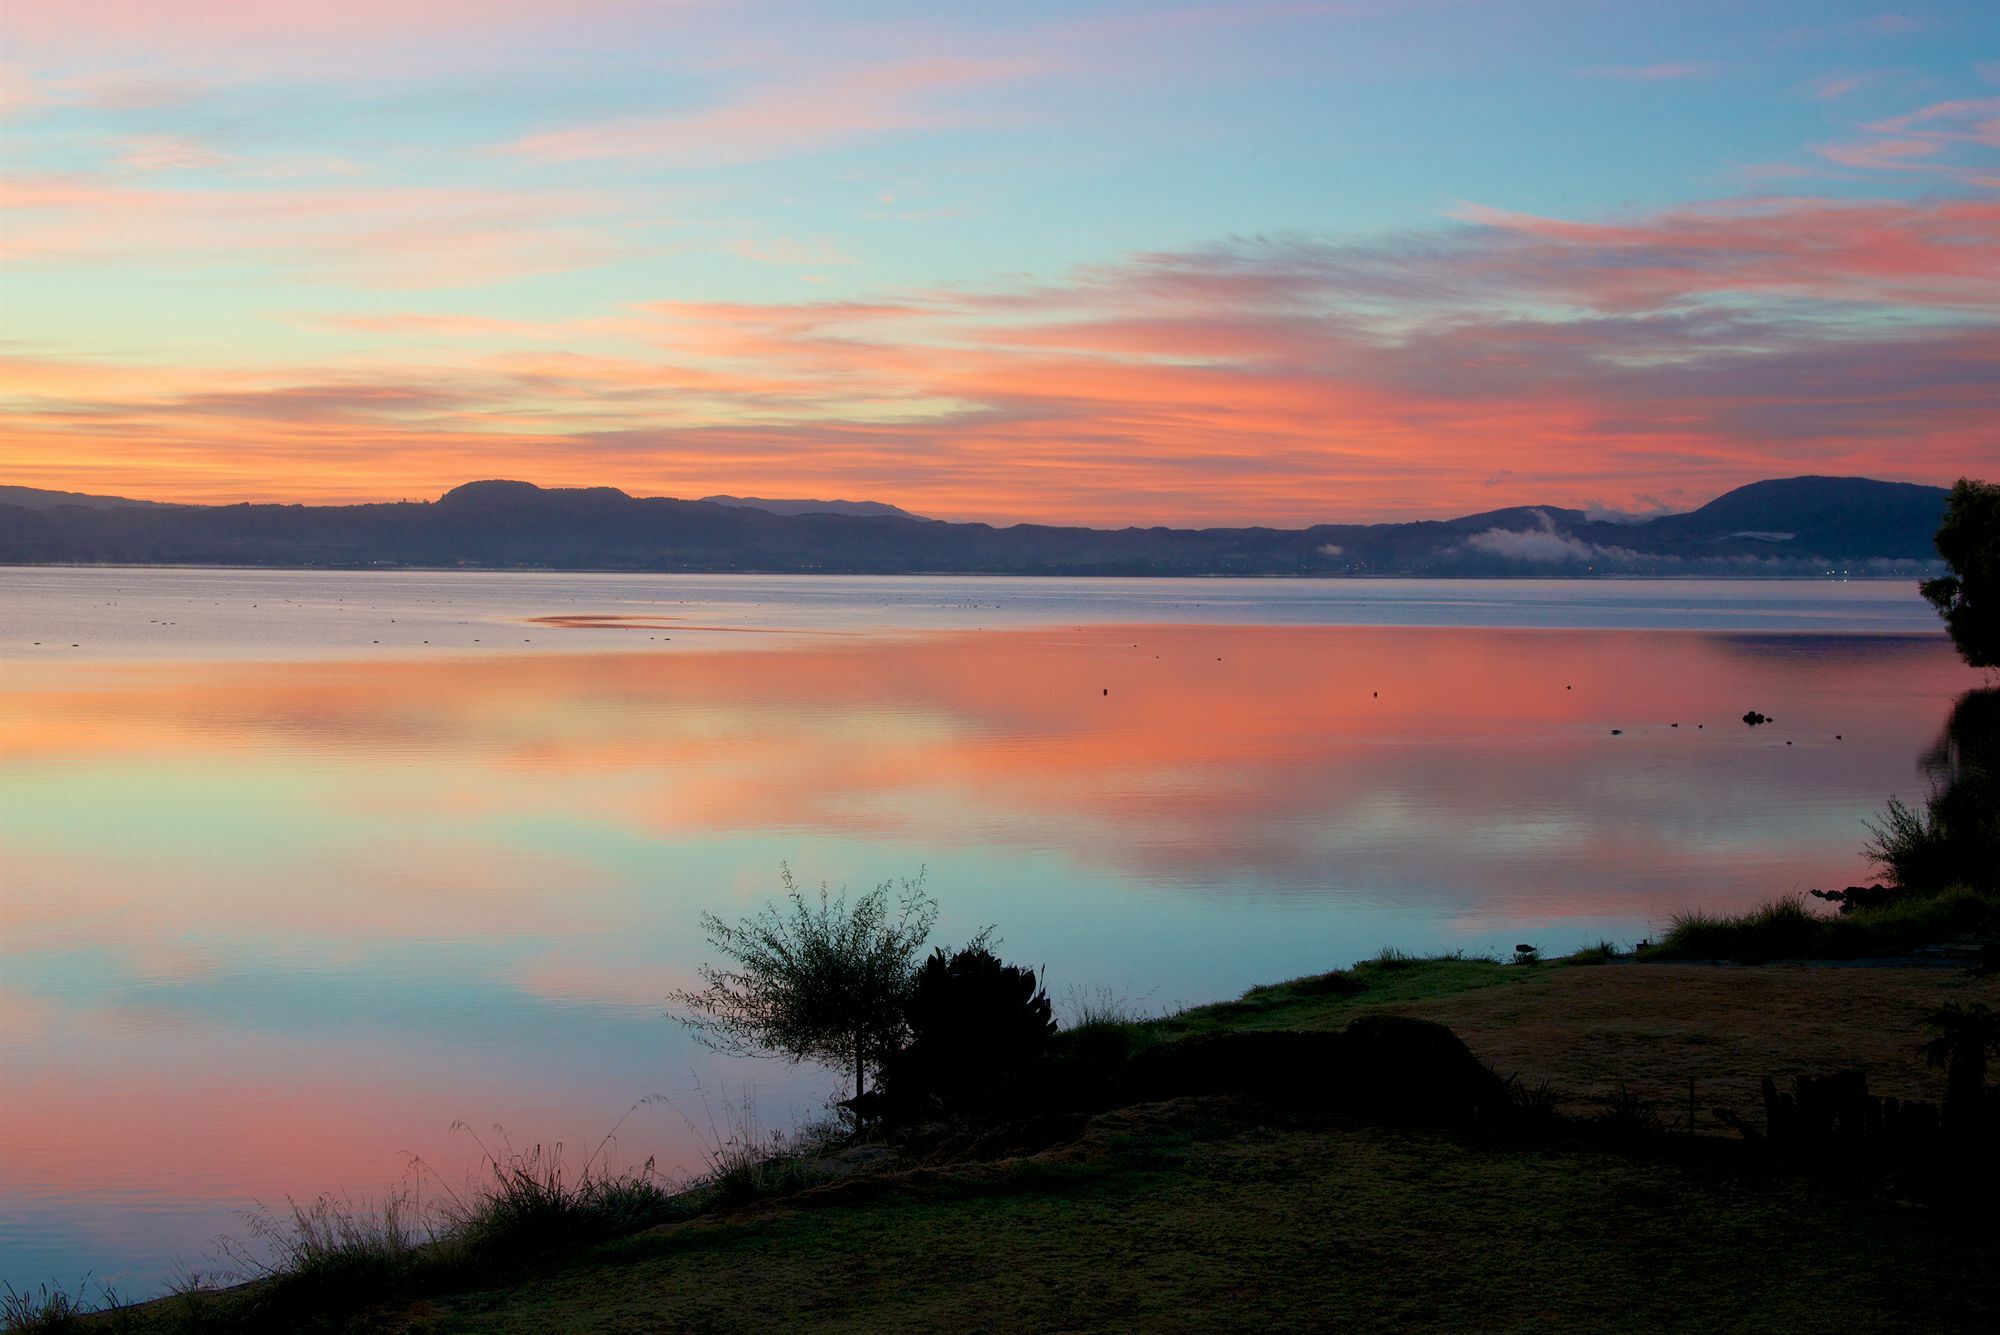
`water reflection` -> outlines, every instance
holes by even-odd
[[[624,653],[320,662],[11,666],[0,727],[6,891],[0,924],[0,1052],[12,1076],[0,1121],[1,1251],[17,1284],[119,1257],[142,1288],[250,1197],[380,1188],[408,1150],[449,1163],[451,1120],[502,1121],[519,1134],[591,1144],[635,1097],[663,1090],[670,1110],[628,1125],[626,1150],[689,1162],[702,1135],[698,1094],[755,1076],[771,1121],[833,1086],[815,1073],[723,1062],[693,1049],[659,1012],[698,960],[697,912],[751,907],[786,858],[805,876],[868,883],[929,864],[951,937],[997,922],[1011,954],[1046,966],[1055,984],[1110,985],[1158,1006],[1231,994],[1250,983],[1341,964],[1382,944],[1563,947],[1602,933],[1634,938],[1683,905],[1732,907],[1778,892],[1859,880],[1864,820],[1914,779],[1916,757],[1967,680],[1943,639],[1391,628],[1126,626],[825,642],[776,652]],[[1753,732],[1736,720],[1753,706],[1778,720]]]

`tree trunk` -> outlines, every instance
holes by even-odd
[[[855,1064],[856,1098],[857,1102],[862,1098],[864,1091],[863,1041],[858,1034],[855,1041]]]

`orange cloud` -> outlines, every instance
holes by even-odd
[[[612,484],[643,492],[870,495],[943,517],[1113,523],[1306,522],[1464,512],[1501,504],[1627,498],[1655,490],[1663,472],[1696,496],[1766,475],[1882,472],[1889,442],[1903,478],[1947,481],[1990,454],[1998,335],[1985,317],[2000,296],[2000,205],[1976,199],[1911,204],[1765,198],[1592,223],[1472,209],[1456,230],[1360,245],[1263,238],[1082,268],[1059,281],[887,294],[877,300],[772,304],[646,301],[594,318],[541,322],[435,312],[315,318],[358,335],[428,340],[421,356],[359,350],[342,365],[230,369],[11,359],[10,475],[19,482],[178,499],[365,499],[436,494],[474,475],[514,474],[551,485]],[[69,199],[73,185],[29,180],[29,199]]]

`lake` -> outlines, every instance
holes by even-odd
[[[617,1125],[607,1156],[688,1170],[744,1120],[783,1129],[838,1091],[838,1074],[706,1054],[663,1011],[705,956],[699,913],[746,914],[776,892],[780,870],[857,889],[921,873],[942,905],[941,942],[994,925],[1003,957],[1040,967],[1060,1012],[1099,994],[1157,1011],[1344,964],[1382,948],[1565,951],[1605,936],[1630,945],[1688,906],[1722,909],[1865,878],[1866,823],[1892,795],[1923,796],[1920,762],[1959,695],[1977,685],[1908,583],[883,579],[95,570],[0,570],[0,1277],[18,1286],[82,1276],[143,1296],[205,1259],[255,1201],[382,1195],[420,1159],[437,1179],[462,1182],[485,1144],[558,1144],[578,1163]]]

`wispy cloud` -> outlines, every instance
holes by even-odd
[[[1812,96],[1821,100],[1836,100],[1877,82],[1883,77],[1883,71],[1866,71],[1861,73],[1824,75],[1813,80],[1810,86]]]
[[[320,496],[353,495],[354,477],[391,478],[393,494],[423,494],[496,469],[550,483],[607,482],[664,494],[799,490],[878,496],[941,515],[1116,522],[1309,521],[1590,497],[1630,509],[1669,471],[1683,487],[1707,494],[1755,477],[1806,471],[1879,473],[1892,443],[1904,477],[1954,476],[1989,448],[2000,337],[1990,318],[2000,205],[1764,199],[1586,222],[1469,209],[1460,225],[1349,244],[1282,236],[1134,256],[1043,280],[907,292],[869,302],[644,302],[584,325],[430,313],[340,317],[341,329],[431,340],[430,365],[387,353],[341,370],[16,366],[15,455],[32,470],[61,457],[116,457],[143,442],[150,469],[183,455],[194,478],[212,479],[219,457],[244,476],[319,477]],[[579,338],[620,350],[575,352]]]
[[[607,210],[601,195],[434,186],[266,183],[199,188],[154,184],[147,174],[219,165],[223,159],[195,140],[154,135],[124,143],[119,160],[137,179],[81,174],[17,174],[0,181],[0,214],[8,218],[0,253],[11,265],[67,268],[165,265],[183,281],[205,271],[277,274],[310,282],[404,288],[467,286],[600,264],[613,253],[613,244],[595,221]]]
[[[1927,173],[1987,189],[2000,188],[2000,98],[1948,100],[1864,125],[1861,138],[1818,146],[1816,151],[1823,159],[1857,170]]]
[[[119,167],[142,172],[192,170],[204,170],[227,165],[232,159],[192,135],[148,134],[132,137],[119,141],[114,161]]]
[[[936,58],[833,73],[767,85],[730,100],[688,111],[615,119],[524,136],[505,145],[506,152],[541,161],[576,162],[622,158],[645,158],[684,167],[717,167],[777,158],[892,132],[963,127],[980,123],[983,117],[957,102],[959,95],[989,85],[1019,81],[1047,68],[1044,62],[1004,57],[987,59]]]
[[[745,238],[730,245],[730,252],[742,258],[764,263],[789,266],[841,266],[855,264],[855,260],[829,240],[821,239],[802,241],[787,237],[778,237],[767,241]]]

